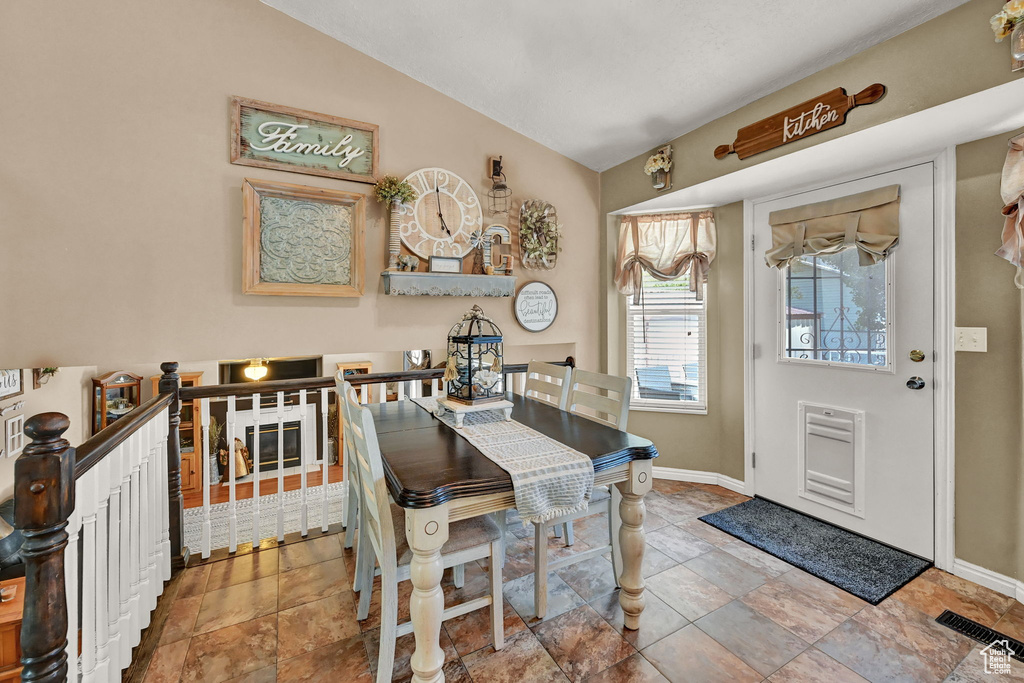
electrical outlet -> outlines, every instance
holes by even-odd
[[[987,328],[981,327],[955,327],[955,350],[967,352],[987,352]]]

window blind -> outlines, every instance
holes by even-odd
[[[645,271],[642,281],[644,304],[634,304],[632,299],[627,299],[626,351],[627,355],[627,370],[633,381],[632,408],[678,412],[706,412],[707,362],[707,342],[706,295],[699,300],[696,292],[690,290],[689,275],[670,281],[657,280]]]

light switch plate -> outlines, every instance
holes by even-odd
[[[987,328],[981,327],[955,327],[955,350],[966,352],[987,352]]]

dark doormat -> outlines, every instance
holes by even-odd
[[[876,605],[931,566],[931,562],[761,498],[756,498],[702,517],[700,520],[711,525],[848,592],[872,604]]]

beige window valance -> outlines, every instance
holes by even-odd
[[[619,293],[633,296],[634,303],[639,304],[644,270],[659,280],[674,280],[689,272],[691,291],[696,292],[698,300],[703,299],[703,287],[716,252],[717,237],[713,213],[708,211],[650,215],[624,216],[621,223],[614,277]]]
[[[772,227],[772,246],[765,254],[766,263],[771,267],[782,268],[802,256],[836,253],[854,245],[859,253],[860,265],[870,265],[885,259],[899,241],[899,219],[900,185],[894,185],[836,199],[773,212],[769,216],[769,222]]]
[[[1024,134],[1010,140],[1009,147],[1001,178],[1001,195],[1005,205],[1002,212],[1006,216],[1001,237],[1002,246],[995,253],[1017,267],[1015,283],[1018,288],[1024,289]]]

